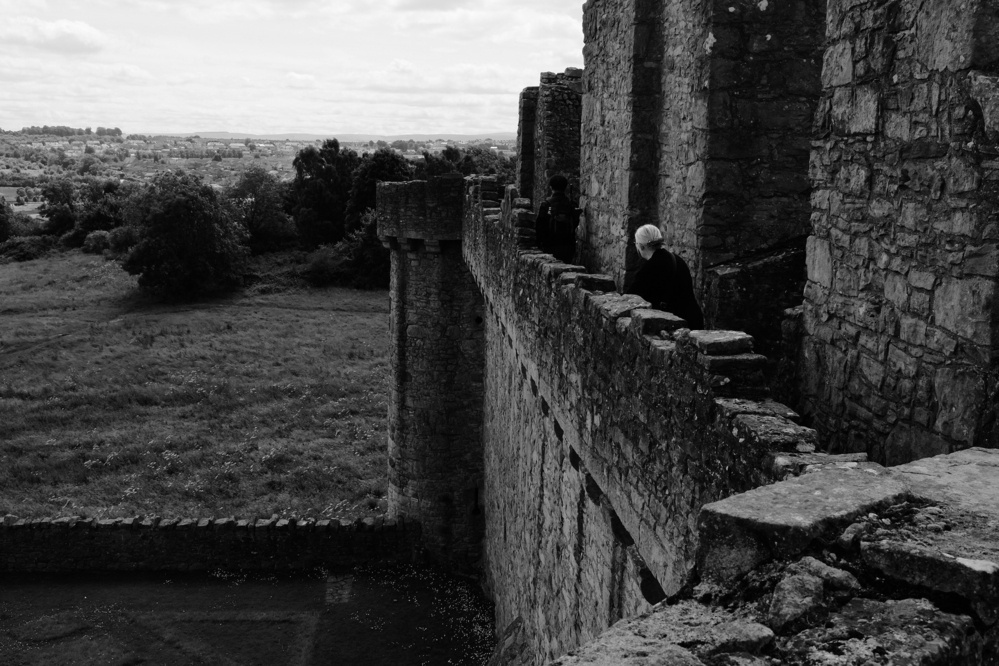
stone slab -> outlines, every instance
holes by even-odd
[[[723,582],[731,580],[770,560],[789,559],[805,550],[815,538],[846,528],[856,517],[901,500],[908,493],[906,483],[880,466],[872,465],[862,468],[832,468],[751,490],[704,506],[699,517],[700,542],[697,558],[701,577]]]
[[[979,618],[988,625],[993,625],[999,617],[999,564],[992,561],[963,558],[940,550],[905,541],[884,540],[877,542],[861,544],[861,552],[865,564],[895,579],[942,593],[955,594],[967,600]]]
[[[764,415],[743,414],[737,416],[732,419],[733,432],[740,440],[744,439],[772,450],[802,453],[814,453],[817,443],[817,435],[815,430],[794,423],[778,416]]]
[[[791,475],[797,475],[814,472],[828,467],[846,469],[868,467],[875,464],[868,462],[867,453],[837,454],[828,454],[817,452],[811,453],[781,452],[774,455],[773,468],[775,475],[781,478]]]
[[[689,327],[685,320],[673,314],[646,307],[633,310],[631,314],[631,329],[639,335],[655,335],[664,331],[670,332]]]
[[[891,468],[893,472],[910,483],[914,495],[932,502],[957,507],[965,511],[989,517],[999,522],[999,450],[976,447],[949,454],[923,459]]]
[[[596,639],[568,656],[552,662],[552,666],[576,666],[584,664],[637,666],[641,664],[700,665],[726,654],[757,655],[774,641],[774,633],[762,624],[741,618],[723,609],[705,606],[693,601],[686,601],[673,605],[662,605],[636,618],[619,622]]]
[[[696,330],[690,332],[690,338],[695,344],[700,352],[711,355],[722,355],[739,354],[752,352],[753,346],[753,337],[741,331],[711,330]]]
[[[855,597],[819,627],[812,628],[780,641],[780,653],[787,663],[830,664],[864,664],[868,666],[906,664],[926,666],[972,663],[982,663],[969,658],[982,652],[983,646],[970,617],[943,613],[925,599],[908,599],[883,602]]]
[[[738,398],[720,398],[715,401],[723,416],[731,417],[740,414],[747,414],[777,416],[796,422],[800,419],[800,415],[790,408],[783,404],[772,400],[757,401]]]

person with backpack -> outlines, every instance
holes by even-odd
[[[558,174],[549,179],[550,197],[539,206],[535,224],[536,236],[541,251],[554,255],[560,262],[573,263],[575,252],[576,228],[578,224],[580,211],[566,194],[568,180],[564,175]]]
[[[686,320],[691,329],[704,329],[703,314],[694,294],[692,278],[688,267],[682,258],[664,248],[664,239],[659,227],[647,223],[635,232],[635,245],[645,263],[638,271],[632,283],[625,288],[625,293],[638,295],[650,303],[654,308],[669,312]]]

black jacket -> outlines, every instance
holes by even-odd
[[[634,280],[625,292],[637,295],[650,302],[654,308],[660,309],[685,319],[692,329],[703,329],[704,324],[702,312],[694,295],[692,279],[688,266],[682,258],[660,247],[639,270]]]

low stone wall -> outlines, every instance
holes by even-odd
[[[487,582],[496,600],[498,629],[518,626],[522,642],[530,645],[514,663],[544,663],[600,632],[612,623],[681,590],[689,583],[697,542],[696,515],[702,504],[782,478],[784,457],[808,454],[815,448],[815,432],[794,423],[794,412],[765,398],[764,357],[752,352],[752,337],[737,331],[689,331],[681,318],[652,309],[641,298],[617,294],[610,276],[585,274],[582,267],[563,264],[534,248],[532,215],[513,187],[501,194],[494,181],[469,181],[462,244],[465,259],[483,294],[486,307],[486,354],[484,427],[486,540],[484,545]]]
[[[150,518],[86,519],[75,517],[28,519],[6,516],[0,523],[0,572],[193,571],[219,567],[242,570],[290,570],[320,567],[337,567],[376,562],[409,562],[418,557],[421,528],[417,523],[378,517],[352,523],[326,520],[264,519],[257,520],[217,519],[166,519]]]

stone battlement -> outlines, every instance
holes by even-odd
[[[276,515],[266,519],[208,518],[164,519],[157,517],[142,517],[107,519],[87,519],[76,516],[54,518],[22,519],[9,515],[0,520],[0,572],[43,572],[50,573],[112,571],[202,571],[218,567],[251,571],[298,570],[320,567],[341,567],[376,562],[412,562],[418,557],[421,530],[419,524],[401,519],[369,518],[348,523],[335,520],[280,519]]]

